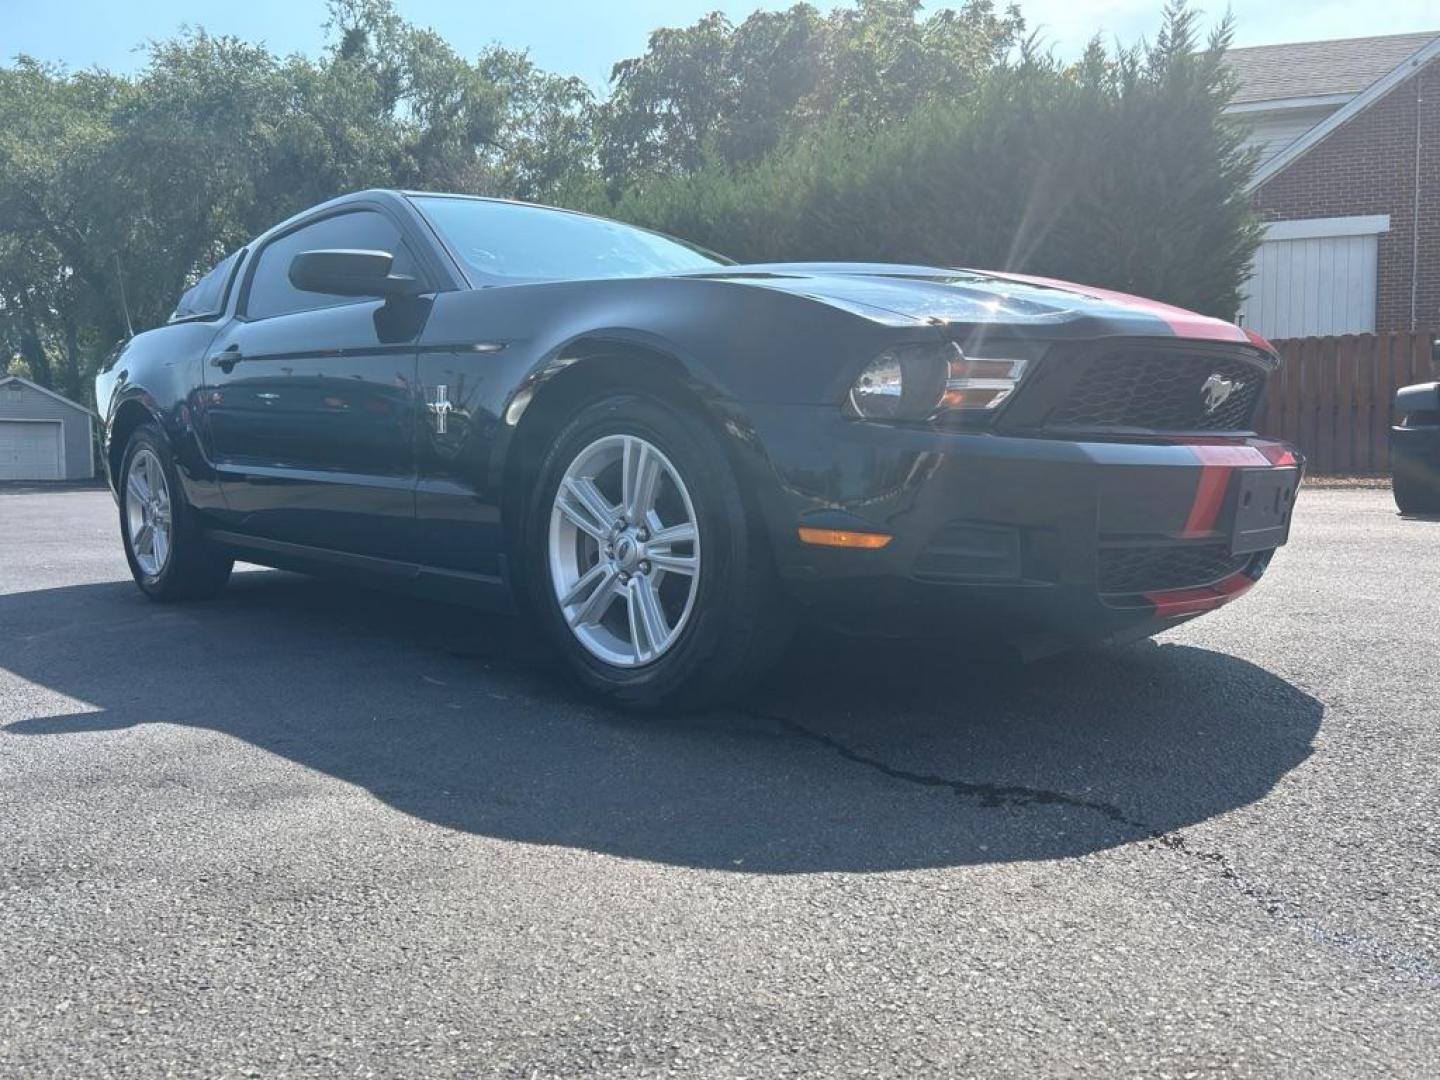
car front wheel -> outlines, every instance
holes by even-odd
[[[656,399],[626,394],[600,400],[583,409],[557,437],[543,465],[527,531],[532,604],[575,675],[588,688],[623,705],[700,707],[736,693],[772,660],[790,631],[789,613],[772,569],[767,548],[745,504],[723,446],[702,420]]]

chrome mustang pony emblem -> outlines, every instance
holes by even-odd
[[[1240,380],[1228,378],[1218,373],[1212,373],[1202,385],[1201,392],[1205,414],[1212,414],[1226,402],[1242,385]]]
[[[453,410],[453,406],[448,399],[448,388],[444,383],[435,387],[435,401],[426,403],[429,410],[435,415],[435,433],[440,435],[447,434],[447,417]]]

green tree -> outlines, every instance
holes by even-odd
[[[466,59],[435,32],[406,23],[388,0],[330,0],[327,46],[318,57],[280,56],[263,46],[196,30],[149,44],[146,66],[134,77],[63,69],[22,57],[0,68],[0,369],[11,366],[84,400],[96,362],[126,330],[120,283],[138,329],[161,323],[184,288],[223,256],[284,217],[342,192],[380,185],[507,195],[614,213],[749,259],[852,258],[1017,268],[1119,287],[1229,316],[1257,237],[1243,186],[1251,164],[1220,113],[1232,89],[1223,59],[1228,23],[1203,47],[1189,9],[1170,7],[1153,47],[1109,52],[1095,42],[1078,63],[1063,66],[1023,41],[1019,12],[972,0],[922,16],[918,0],[858,0],[823,14],[807,4],[754,14],[734,25],[714,14],[688,27],[655,31],[643,55],[616,64],[609,97],[598,101],[580,80],[539,70],[524,52],[494,46]]]
[[[746,165],[777,146],[782,139],[837,122],[864,133],[908,115],[926,103],[962,101],[1016,46],[1024,24],[1015,6],[997,13],[991,0],[967,0],[958,9],[944,8],[922,19],[920,0],[857,0],[854,7],[837,7],[824,17],[804,2],[781,12],[756,11],[737,26],[716,12],[687,27],[655,30],[643,55],[616,63],[612,73],[612,91],[598,123],[600,164],[613,190],[658,175],[686,174],[711,161]]]
[[[330,19],[331,45],[319,59],[277,56],[264,47],[196,30],[150,45],[147,66],[131,80],[97,72],[69,72],[22,57],[0,71],[0,343],[44,383],[84,398],[93,366],[125,329],[120,281],[137,327],[162,322],[182,289],[224,254],[287,215],[341,192],[371,186],[464,187],[486,168],[505,178],[553,175],[562,147],[548,146],[552,160],[541,170],[514,159],[501,140],[501,126],[530,108],[518,96],[547,85],[537,72],[516,86],[494,79],[495,56],[473,63],[459,56],[437,34],[403,23],[386,0],[333,0]],[[530,123],[537,146],[548,132],[545,115]]]
[[[591,89],[579,78],[557,76],[540,70],[524,52],[493,46],[482,53],[476,63],[480,75],[498,93],[500,105],[496,138],[485,146],[469,173],[460,179],[458,190],[505,196],[540,202],[563,202],[574,199],[593,174],[590,165],[593,156],[595,104]]]
[[[1253,162],[1243,149],[1243,135],[1221,115],[1233,88],[1222,55],[1232,33],[1228,20],[1202,46],[1195,13],[1178,4],[1169,8],[1155,46],[1109,54],[1097,41],[1070,67],[1026,47],[1014,61],[994,68],[960,101],[923,102],[908,116],[862,139],[839,117],[815,133],[800,133],[748,166],[712,159],[686,174],[661,176],[633,186],[613,207],[614,214],[688,238],[744,260],[857,259],[1019,270],[1110,286],[1230,318],[1258,238],[1243,185]]]

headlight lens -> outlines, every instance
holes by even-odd
[[[877,357],[864,369],[851,387],[850,403],[857,416],[873,419],[920,419],[932,413],[944,386],[947,359],[931,346],[893,348]]]
[[[982,411],[996,408],[1014,391],[1028,364],[1027,358],[968,358],[954,343],[894,346],[870,362],[851,387],[848,404],[855,415],[869,419],[900,420],[924,420],[946,411]]]

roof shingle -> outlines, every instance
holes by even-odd
[[[1238,76],[1239,88],[1231,104],[1360,92],[1438,36],[1440,31],[1429,32],[1271,45],[1228,50],[1225,56]]]

